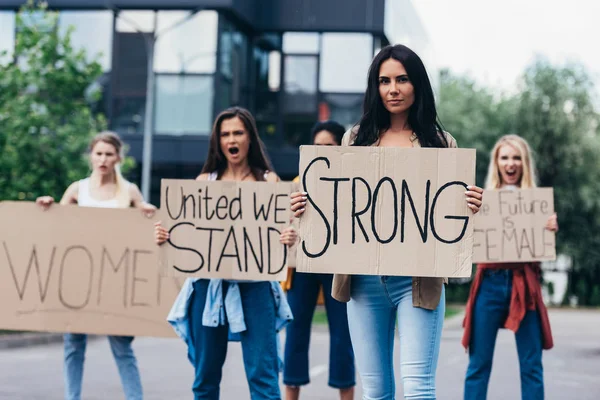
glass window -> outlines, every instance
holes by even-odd
[[[250,70],[247,68],[248,64],[248,38],[223,16],[220,20],[223,25],[221,29],[220,58],[221,86],[221,94],[218,95],[219,99],[224,96],[228,98],[227,103],[223,102],[222,106],[226,107],[232,105],[241,105],[247,107],[249,106],[248,95],[248,78]]]
[[[256,91],[269,91],[269,53],[268,51],[257,46],[253,46],[253,65],[251,69],[253,74],[251,80],[253,87]]]
[[[301,144],[308,144],[310,134],[310,130],[317,118],[317,88],[318,56],[285,56],[285,62],[284,69],[285,73],[284,82],[285,95],[284,96],[284,125],[285,139],[287,143],[293,146],[297,146]]]
[[[280,107],[279,96],[278,92],[280,83],[280,63],[281,57],[278,51],[273,50],[273,45],[276,41],[277,35],[272,35],[266,36],[265,35],[254,39],[252,74],[250,87],[254,90],[250,96],[250,106],[256,120],[259,133],[262,139],[268,142],[276,139],[277,123]]]
[[[362,115],[363,94],[323,94],[319,109],[320,113],[320,119],[325,120],[332,120],[344,125],[347,129],[358,123]]]
[[[65,34],[68,28],[72,26],[74,30],[72,34],[72,44],[75,49],[86,49],[88,60],[98,59],[104,71],[110,71],[111,67],[112,57],[113,24],[114,14],[110,11],[96,11],[92,12],[80,11],[65,11],[60,13],[59,18],[59,26],[61,34]]]
[[[182,11],[159,11],[157,25],[157,39],[155,48],[154,69],[157,72],[194,73],[214,73],[216,66],[217,34],[218,14],[214,11],[202,11],[192,15],[188,12]]]
[[[222,74],[229,78],[233,78],[244,72],[242,69],[247,56],[247,39],[241,32],[234,31],[229,34],[227,54],[223,53]]]
[[[156,100],[155,131],[159,133],[180,135],[181,134],[209,134],[212,126],[213,97],[213,76],[171,75],[158,75],[156,81]]]
[[[322,35],[322,46],[320,64],[320,91],[325,92],[340,92],[344,93],[353,92],[365,92],[367,84],[367,75],[369,66],[372,60],[373,48],[373,39],[371,34],[353,33],[327,33]]]
[[[143,133],[147,84],[147,57],[146,42],[143,36],[134,32],[116,32],[113,66],[111,73],[111,88],[112,110],[110,117],[112,129],[120,132],[133,133]]]
[[[383,47],[382,42],[382,38],[378,36],[376,36],[374,37],[373,48],[374,46],[373,53],[373,57],[375,57]]]
[[[11,12],[0,11],[0,65],[10,62],[14,51],[15,39],[15,14]],[[6,56],[1,55],[4,52],[6,52]]]
[[[110,125],[112,129],[120,133],[135,134],[141,134],[144,129],[145,107],[145,93],[143,96],[115,97],[113,98],[112,109],[113,116]]]
[[[120,11],[117,18],[116,29],[119,32],[153,32],[155,24],[155,11],[144,10],[142,11]]]
[[[319,33],[299,32],[289,32],[283,34],[283,52],[289,54],[319,54]]]
[[[286,113],[316,113],[317,71],[317,56],[286,56],[284,68],[285,74],[284,82],[285,98],[285,109]]]
[[[280,89],[281,71],[281,53],[278,51],[271,51],[268,55],[268,83],[269,89],[273,91],[277,91]]]
[[[284,68],[285,74],[285,81],[284,81],[286,93],[316,93],[317,89],[317,57],[309,56],[286,56]]]

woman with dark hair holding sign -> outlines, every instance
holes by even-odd
[[[144,201],[141,193],[136,185],[125,180],[121,174],[119,164],[122,159],[122,150],[123,144],[118,135],[112,132],[104,132],[95,136],[90,143],[90,160],[92,168],[91,177],[72,183],[66,190],[60,202],[61,205],[76,204],[83,207],[122,208],[134,207],[139,208],[149,216],[154,214],[156,207]],[[109,342],[119,371],[126,400],[139,400],[143,399],[141,381],[136,359],[131,345],[134,338],[130,336],[108,336]],[[83,334],[67,333],[64,337],[64,366],[65,400],[79,400],[81,396],[84,363],[87,340],[87,335]],[[43,196],[36,199],[36,203],[46,209],[54,203],[54,199],[50,196]]]
[[[336,274],[333,283],[332,294],[334,298],[348,303],[348,321],[357,365],[362,383],[364,399],[395,399],[395,383],[393,369],[393,351],[395,326],[397,321],[400,340],[400,360],[404,394],[407,399],[436,399],[435,379],[445,307],[444,278],[390,276],[342,275]],[[402,45],[386,46],[375,56],[369,69],[367,90],[364,97],[363,114],[358,126],[347,132],[342,142],[343,146],[419,147],[446,148],[456,146],[456,142],[450,134],[444,132],[438,121],[432,88],[422,61],[413,51]],[[480,209],[483,189],[474,186],[469,186],[466,195],[467,206],[475,213]],[[292,209],[297,217],[301,216],[307,204],[307,193],[292,193]]]
[[[280,399],[279,376],[278,333],[293,317],[278,281],[230,281],[219,279],[187,279],[168,317],[176,332],[188,344],[188,357],[196,370],[192,390],[196,399],[219,399],[222,368],[226,357],[228,341],[231,333],[241,341],[244,365],[252,400],[271,400]],[[196,179],[202,181],[253,181],[278,182],[278,176],[273,172],[262,142],[259,137],[254,118],[247,110],[233,106],[219,114],[214,122],[208,155],[201,174]],[[168,231],[158,222],[155,228],[156,243],[160,245],[169,239]],[[290,228],[281,233],[280,243],[293,244],[296,240],[296,232]]]
[[[461,344],[469,350],[470,360],[466,375],[464,399],[486,399],[496,338],[499,329],[503,327],[515,332],[520,368],[522,400],[544,399],[544,391],[542,357],[542,350],[554,347],[547,311],[542,298],[540,281],[541,270],[539,261],[529,263],[511,263],[479,264],[471,289],[464,322],[465,329]],[[507,190],[536,188],[536,179],[534,163],[528,142],[516,135],[507,135],[500,138],[492,150],[485,187],[489,190],[503,189]],[[554,232],[558,231],[557,217],[554,213],[546,222],[546,229]]]
[[[313,274],[296,272],[294,268],[290,268],[286,284],[287,296],[294,318],[286,329],[285,356],[283,381],[286,386],[286,400],[298,400],[300,393],[300,388],[310,382],[309,371],[309,348],[312,320],[317,300],[322,290],[328,321],[330,338],[329,375],[328,385],[339,390],[341,400],[352,400],[354,396],[355,377],[354,358],[348,325],[346,304],[335,300],[331,295],[333,274]],[[339,146],[345,131],[344,127],[335,121],[323,121],[315,124],[311,132],[313,145]],[[299,182],[298,177],[293,182]]]

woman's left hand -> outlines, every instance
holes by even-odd
[[[546,229],[553,232],[557,232],[559,228],[557,220],[557,214],[555,213],[549,217],[546,224]]]
[[[296,242],[298,237],[297,232],[293,227],[289,227],[285,229],[284,229],[280,236],[280,243],[290,246],[293,246]]]
[[[145,216],[149,218],[153,217],[157,209],[155,206],[149,203],[144,202],[144,203],[141,204],[139,208]]]
[[[465,193],[468,207],[472,210],[474,214],[478,212],[482,204],[483,194],[483,189],[477,186],[467,186],[467,190]]]

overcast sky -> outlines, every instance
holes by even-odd
[[[456,72],[468,73],[481,83],[511,90],[524,68],[534,60],[536,55],[543,55],[553,62],[579,61],[595,79],[597,93],[600,83],[600,1],[592,0],[411,0],[420,16],[433,44],[438,67],[447,67]]]

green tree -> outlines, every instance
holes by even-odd
[[[0,200],[32,200],[39,195],[49,194],[59,198],[70,182],[85,177],[89,170],[88,162],[84,155],[91,136],[105,126],[103,118],[93,115],[89,103],[98,99],[101,93],[89,91],[92,85],[102,72],[100,64],[96,61],[89,61],[85,51],[74,49],[71,42],[72,29],[62,36],[59,32],[57,14],[46,10],[44,6],[35,6],[30,2],[16,16],[16,41],[13,62],[0,67],[0,150]]]
[[[488,88],[480,87],[471,79],[465,76],[457,76],[446,70],[442,70],[440,77],[440,83],[438,111],[443,127],[457,139],[459,147],[472,148],[477,149],[476,162],[476,180],[478,185],[483,187],[488,167],[490,151],[497,140],[502,135],[512,131],[514,114],[517,106],[516,100],[512,97],[504,95],[498,95]],[[451,279],[446,294],[447,302],[466,302],[469,294],[470,282],[460,279]]]
[[[580,305],[590,305],[596,287],[600,288],[600,190],[600,118],[594,107],[594,89],[592,81],[583,68],[577,65],[555,66],[540,58],[525,70],[518,92],[513,95],[495,94],[491,89],[478,87],[470,78],[455,76],[444,70],[441,76],[439,111],[440,117],[446,129],[456,137],[460,147],[477,148],[477,183],[483,185],[489,160],[489,152],[498,138],[504,134],[515,133],[527,138],[534,152],[540,187],[554,187],[555,207],[558,214],[560,229],[557,238],[557,251],[572,256],[573,264],[569,294],[578,295]]]
[[[441,73],[438,112],[444,128],[456,138],[460,147],[473,148],[477,150],[476,169],[477,184],[483,186],[489,162],[489,153],[494,144],[499,137],[512,131],[514,123],[512,119],[517,105],[514,97],[494,93],[492,90],[478,86],[473,80],[467,77],[455,75],[444,69]]]
[[[600,117],[594,108],[594,87],[591,79],[581,65],[554,66],[541,58],[526,70],[518,100],[518,107],[515,119],[518,128],[517,132],[527,139],[534,150],[540,186],[554,187],[555,208],[558,214],[560,230],[557,236],[557,251],[573,257],[572,283],[568,288],[574,288],[580,305],[589,305],[596,287],[600,288],[600,203]]]

